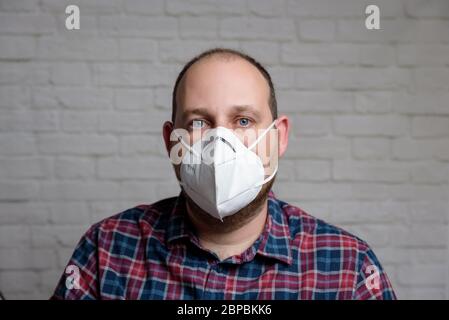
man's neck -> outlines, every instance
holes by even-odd
[[[227,232],[223,232],[211,231],[205,223],[192,214],[190,206],[187,206],[187,212],[192,223],[196,231],[201,246],[217,254],[221,261],[231,256],[240,254],[250,247],[255,242],[262,232],[266,222],[268,210],[268,205],[266,200],[256,214],[240,228]]]

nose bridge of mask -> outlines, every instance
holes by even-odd
[[[236,158],[238,150],[238,138],[228,129],[224,127],[216,127],[213,132],[209,135],[214,138],[210,143],[206,145],[203,151],[203,156],[207,162],[208,159],[210,163],[216,166]]]

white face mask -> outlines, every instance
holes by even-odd
[[[182,138],[178,136],[179,140],[190,152],[183,157],[180,170],[181,185],[186,193],[198,206],[211,215],[220,220],[237,212],[253,201],[257,196],[263,185],[272,179],[276,173],[278,168],[277,164],[274,171],[266,180],[263,164],[258,155],[252,150],[275,124],[275,121],[247,148],[232,131],[223,127],[218,127],[209,131],[207,137],[211,137],[206,142],[202,138],[192,146],[184,142]]]

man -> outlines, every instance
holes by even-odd
[[[172,121],[163,124],[163,137],[182,190],[179,196],[163,200],[150,205],[141,205],[104,220],[92,226],[80,241],[69,263],[70,271],[62,276],[52,298],[57,299],[396,299],[390,283],[375,255],[365,241],[309,215],[302,210],[277,199],[271,191],[277,167],[277,158],[285,153],[288,143],[289,119],[285,116],[278,116],[274,87],[267,71],[254,59],[240,52],[227,49],[214,49],[205,52],[191,60],[180,73],[173,90]],[[260,150],[265,143],[270,145],[266,154]],[[246,134],[257,130],[255,136]],[[278,133],[274,138],[268,131]]]

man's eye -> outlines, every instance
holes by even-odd
[[[247,118],[240,118],[238,121],[240,126],[245,127],[246,127],[250,124],[250,120]]]
[[[192,123],[192,127],[195,128],[203,128],[205,124],[204,120],[193,120]]]

